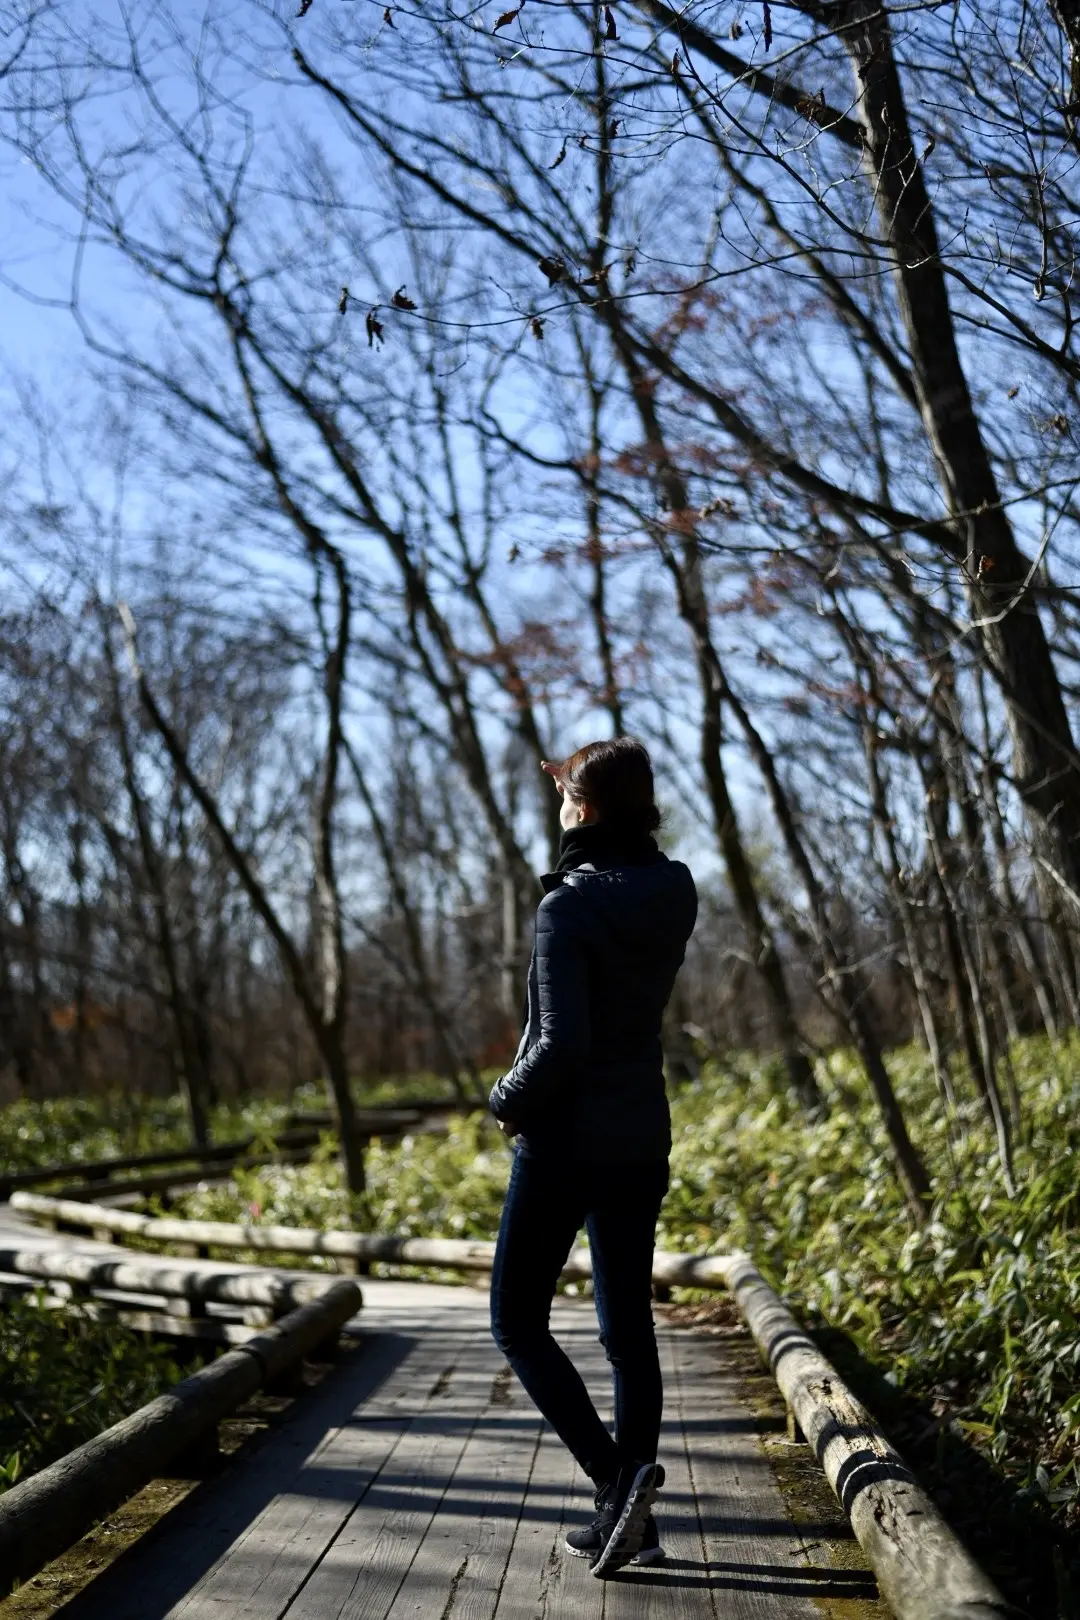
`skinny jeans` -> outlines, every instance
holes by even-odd
[[[662,1383],[651,1308],[651,1279],[656,1223],[668,1182],[667,1162],[599,1163],[534,1156],[516,1150],[491,1273],[491,1315],[494,1340],[535,1405],[598,1488],[614,1481],[623,1465],[656,1460],[662,1411]],[[592,1260],[594,1299],[602,1344],[613,1372],[615,1438],[600,1419],[578,1371],[550,1332],[549,1317],[559,1275],[582,1225],[587,1232]]]

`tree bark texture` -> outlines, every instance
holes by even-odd
[[[827,14],[817,5],[805,9],[835,25],[852,62],[858,95],[857,110],[863,133],[863,162],[873,188],[911,358],[911,374],[926,435],[932,447],[957,539],[970,606],[985,654],[1003,693],[1011,739],[1014,774],[1039,852],[1070,889],[1080,894],[1080,764],[1048,640],[1030,589],[1031,565],[1020,551],[1006,515],[959,353],[933,210],[923,168],[914,146],[887,12],[869,0],[854,0]],[[1062,910],[1067,892],[1060,888],[1052,903]]]

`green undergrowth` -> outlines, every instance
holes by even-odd
[[[103,1096],[54,1098],[43,1101],[23,1100],[0,1107],[0,1172],[26,1170],[54,1164],[64,1165],[182,1149],[191,1145],[190,1127],[181,1097],[149,1098],[117,1091]],[[289,1098],[259,1098],[224,1103],[210,1110],[210,1140],[220,1143],[251,1135],[270,1147],[275,1133],[285,1128],[291,1113],[315,1113],[327,1110],[326,1091],[313,1083],[298,1087]],[[360,1107],[453,1098],[446,1081],[432,1075],[422,1075],[403,1080],[394,1078],[353,1084],[353,1098]]]
[[[40,1307],[32,1298],[7,1299],[0,1310],[0,1494],[157,1396],[183,1376],[168,1347],[113,1324],[94,1322],[71,1313]]]

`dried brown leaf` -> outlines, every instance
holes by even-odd
[[[391,299],[391,305],[396,309],[406,311],[414,311],[417,307],[416,303],[406,295],[404,285],[396,290]]]
[[[345,315],[347,311],[349,300],[349,290],[347,286],[342,286],[338,304],[338,311],[339,315]]]
[[[530,321],[530,327],[532,334],[536,340],[541,341],[544,337],[544,320],[539,316],[533,316]]]
[[[517,18],[523,6],[519,4],[516,8],[503,12],[498,18],[492,28],[493,33],[508,25]]]
[[[561,148],[555,160],[548,166],[550,170],[554,170],[560,166],[567,156],[567,138],[564,138]]]
[[[383,340],[383,324],[377,320],[376,310],[370,310],[367,315],[365,323],[369,347],[373,347],[377,340],[381,348]]]
[[[766,51],[772,48],[773,37],[771,10],[769,0],[763,0],[764,47]]]
[[[559,258],[545,255],[538,260],[538,266],[548,279],[549,285],[554,285],[566,276],[566,263]]]
[[[605,39],[609,41],[617,40],[618,36],[615,17],[612,9],[610,5],[604,5]]]

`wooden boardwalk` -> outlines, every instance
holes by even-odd
[[[738,1620],[819,1620],[824,1612],[865,1614],[873,1584],[865,1574],[831,1567],[828,1527],[795,1529],[718,1341],[671,1328],[660,1332],[669,1396],[663,1443],[668,1482],[659,1514],[668,1563],[601,1582],[561,1550],[564,1530],[587,1519],[591,1506],[586,1483],[520,1392],[486,1333],[486,1301],[471,1290],[373,1282],[363,1314],[367,1343],[297,1406],[294,1417],[246,1462],[201,1489],[155,1534],[123,1558],[62,1612],[70,1620],[469,1620],[669,1620],[716,1615]],[[560,1305],[555,1326],[600,1398],[608,1382],[590,1305]]]
[[[59,1611],[66,1620],[499,1620],[811,1620],[886,1614],[819,1475],[794,1524],[745,1398],[746,1346],[665,1325],[659,1331],[667,1394],[661,1456],[669,1479],[657,1511],[667,1562],[601,1582],[561,1548],[564,1532],[592,1514],[588,1484],[528,1403],[489,1337],[486,1295],[473,1288],[364,1280],[365,1308],[350,1329],[361,1341],[250,1455],[199,1487],[155,1528]],[[559,1300],[553,1325],[585,1376],[602,1412],[610,1407],[609,1381],[590,1301]],[[800,1447],[806,1477],[817,1467]]]

